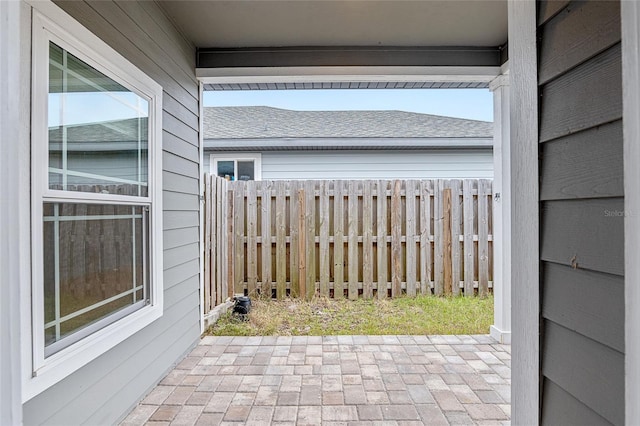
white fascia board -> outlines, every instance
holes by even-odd
[[[196,68],[196,77],[205,84],[280,83],[360,82],[470,82],[487,83],[502,73],[501,67],[480,66],[474,67],[439,66],[427,67],[409,66],[405,67],[397,66],[386,67],[382,66],[374,67],[359,66],[355,67],[248,67],[226,68]]]
[[[204,144],[205,149],[218,151],[241,150],[251,149],[265,151],[272,150],[295,149],[383,149],[447,149],[451,148],[458,149],[492,149],[493,143],[493,138],[378,138],[374,139],[366,138],[287,138],[283,139],[205,139]]]

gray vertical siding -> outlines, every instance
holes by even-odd
[[[620,33],[620,6],[618,1],[542,1],[538,5],[540,123],[541,283],[542,338],[541,371],[542,378],[541,419],[543,424],[624,424],[624,264],[622,95]]]
[[[198,137],[199,103],[198,84],[194,75],[195,48],[182,38],[155,2],[112,2],[55,1],[58,5],[160,84],[163,88],[163,121],[164,313],[163,317],[24,405],[24,424],[111,424],[118,421],[141,399],[172,365],[196,343],[199,337],[199,172]]]

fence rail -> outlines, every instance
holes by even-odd
[[[208,174],[206,178],[205,215],[206,250],[205,255],[207,296],[213,306],[232,294],[270,294],[274,297],[311,297],[317,294],[329,297],[380,298],[431,293],[438,295],[446,294],[485,295],[492,286],[492,182],[488,180],[266,181],[229,182]]]

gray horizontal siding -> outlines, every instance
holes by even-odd
[[[469,150],[398,151],[377,150],[366,151],[312,151],[268,152],[262,153],[262,179],[404,179],[427,178],[493,178],[493,159],[491,151]],[[209,155],[205,155],[205,170],[209,170]]]
[[[622,198],[603,199],[548,201],[542,205],[541,256],[542,260],[579,268],[619,275],[624,275],[624,218],[622,217],[624,206]]]
[[[543,388],[542,403],[545,408],[542,413],[541,423],[546,424],[568,426],[607,426],[612,424],[599,415],[590,408],[576,399],[570,394],[548,379],[544,379]],[[562,419],[562,423],[558,423],[558,419]]]
[[[548,142],[542,144],[540,148],[542,161],[540,167],[541,178],[540,187],[540,194],[541,200],[552,200],[607,197],[623,197],[623,169],[622,136],[622,120],[617,121],[593,128]]]
[[[543,350],[543,374],[552,381],[613,424],[624,424],[624,410],[619,410],[620,401],[624,401],[624,386],[618,386],[624,382],[624,354],[569,330],[551,321],[545,321],[545,328]]]
[[[114,424],[126,414],[196,342],[199,336],[199,192],[198,117],[199,111],[198,86],[194,73],[195,49],[186,42],[155,2],[97,2],[65,1],[56,3],[157,82],[163,87],[163,167],[164,313],[160,319],[25,404],[24,409],[24,424]]]
[[[624,424],[624,216],[621,56],[620,41],[620,9],[618,1],[543,1],[538,4],[540,123],[540,195],[541,228],[540,232],[542,340],[542,377],[541,424],[591,425],[604,424]]]

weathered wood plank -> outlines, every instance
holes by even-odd
[[[348,298],[353,300],[358,298],[358,274],[359,270],[358,257],[358,182],[351,180],[348,183],[348,256],[347,260],[348,264]]]
[[[362,265],[363,287],[363,298],[368,299],[372,298],[373,278],[373,222],[373,194],[372,190],[373,182],[368,180],[362,182],[363,188],[363,216],[362,230],[363,234]]]
[[[234,285],[235,281],[235,251],[234,226],[234,199],[232,191],[228,190],[227,205],[226,214],[227,212],[227,246],[228,250],[227,263],[227,271],[228,279],[227,284],[228,296],[233,298],[235,287]]]
[[[624,275],[624,200],[620,198],[604,199],[575,200],[565,201],[547,201],[542,204],[541,251],[541,260],[553,262],[578,268],[603,272],[618,275]]]
[[[257,194],[255,181],[249,181],[246,183],[247,193],[247,243],[247,262],[246,260],[247,269],[246,273],[247,277],[247,288],[249,296],[255,296],[257,292],[258,273],[257,266],[257,231],[258,227],[257,218]]]
[[[343,181],[337,180],[333,181],[334,191],[334,266],[334,298],[340,298],[344,297],[344,194],[344,185]]]
[[[299,254],[298,259],[298,265],[299,287],[300,297],[305,297],[306,293],[306,283],[307,275],[306,271],[307,265],[307,258],[306,254],[307,250],[306,237],[307,237],[306,228],[306,196],[304,186],[298,190],[297,200],[298,208],[298,216],[297,220],[298,228],[298,250]]]
[[[454,284],[452,276],[452,253],[451,249],[452,245],[451,212],[451,188],[444,188],[443,193],[443,273],[444,293],[445,297],[451,295]]]
[[[540,141],[543,142],[613,121],[620,119],[622,115],[622,87],[621,64],[621,48],[619,43],[556,79],[542,86],[540,101]]]
[[[272,181],[263,181],[261,193],[261,232],[262,242],[261,246],[262,268],[262,275],[261,294],[270,299],[272,292],[272,255],[271,232],[271,195]]]
[[[399,297],[402,293],[401,288],[403,267],[402,260],[402,202],[401,197],[402,181],[398,180],[394,180],[392,184],[391,211],[391,257],[392,279],[392,297]]]
[[[544,320],[542,373],[577,399],[613,424],[624,424],[624,386],[619,385],[624,382],[624,354],[558,325],[551,321]]]
[[[305,252],[306,256],[306,299],[309,300],[315,296],[316,292],[316,249],[315,238],[316,234],[315,211],[315,193],[316,181],[305,181],[305,188],[306,202],[305,209],[306,231],[306,248]]]
[[[451,221],[452,235],[452,246],[451,250],[452,266],[452,278],[453,282],[452,293],[456,297],[460,292],[460,281],[462,281],[461,271],[462,273],[461,263],[462,265],[460,240],[463,236],[461,230],[461,214],[462,210],[461,206],[460,195],[462,185],[462,181],[458,180],[453,180],[450,182],[451,188],[451,197],[452,201],[451,210],[452,217]]]
[[[472,180],[463,180],[463,212],[464,234],[464,243],[463,247],[464,253],[464,293],[465,297],[472,297],[474,294],[474,288],[473,284],[474,280],[474,267],[473,220],[474,219],[473,210]]]
[[[540,200],[552,200],[582,198],[620,197],[624,195],[623,180],[623,147],[622,120],[613,122],[545,143],[541,144],[541,158],[540,173],[541,177],[540,188]]]
[[[443,236],[443,206],[442,197],[444,186],[444,182],[439,179],[434,182],[434,218],[433,222],[434,228],[434,293],[437,295],[443,295],[444,291],[444,286],[443,263],[444,259]]]
[[[625,337],[624,278],[620,276],[599,273],[546,262],[543,267],[542,316],[560,325],[606,345],[620,352],[625,352]]]
[[[431,291],[431,276],[432,268],[430,235],[431,237],[431,202],[430,191],[427,180],[421,180],[419,185],[420,197],[420,293],[424,295]]]
[[[286,214],[285,181],[278,181],[275,183],[276,197],[276,208],[275,212],[276,228],[276,289],[277,298],[281,300],[286,297],[286,287],[287,277],[286,262],[287,258],[286,249]]]
[[[329,182],[325,180],[319,182],[319,215],[320,229],[319,248],[320,296],[329,297],[330,269],[329,232],[330,209],[329,188]]]
[[[406,211],[406,291],[408,296],[413,297],[416,295],[416,280],[417,276],[416,271],[417,266],[416,253],[416,245],[415,241],[416,237],[416,181],[412,180],[406,180],[406,187],[405,191],[406,195],[405,199]]]
[[[387,288],[388,277],[387,270],[387,259],[388,261],[386,236],[388,235],[387,208],[387,193],[388,181],[380,180],[377,183],[377,196],[376,200],[377,206],[377,227],[377,239],[376,243],[377,255],[377,295],[378,299],[386,298],[388,293]]]
[[[213,285],[215,282],[212,278],[214,271],[212,268],[212,234],[213,236],[212,228],[214,223],[212,217],[212,204],[215,199],[215,193],[212,189],[213,179],[211,175],[204,175],[205,187],[205,203],[204,208],[205,212],[204,225],[205,250],[204,257],[204,299],[203,314],[207,314],[213,306],[211,299]]]
[[[216,267],[216,292],[215,305],[221,304],[221,298],[226,297],[228,292],[225,287],[227,274],[226,276],[225,259],[229,252],[225,250],[225,231],[227,228],[226,216],[224,208],[227,202],[223,202],[223,197],[226,201],[226,185],[223,186],[223,180],[215,178],[217,196],[215,200],[216,232],[216,253],[215,257]],[[221,255],[225,252],[225,256]]]
[[[290,237],[290,264],[289,268],[290,272],[290,293],[292,298],[296,297],[300,297],[299,268],[299,262],[300,252],[298,244],[299,232],[298,218],[299,216],[299,204],[298,199],[299,181],[289,181],[290,207],[290,231],[289,229]]]
[[[490,181],[482,179],[478,181],[478,217],[477,221],[478,225],[478,294],[482,298],[488,295],[489,267],[489,246],[488,242],[489,228],[489,216],[488,201],[487,197],[491,195],[490,186]]]
[[[617,43],[621,40],[620,5],[619,1],[591,1],[589,2],[575,2],[569,5],[545,25],[539,32],[540,37],[539,52],[539,72],[538,76],[539,84],[543,84]],[[579,28],[589,28],[589,31],[580,31]]]
[[[234,294],[244,294],[244,285],[245,279],[244,272],[245,244],[244,240],[245,230],[244,215],[244,204],[245,198],[244,189],[245,187],[244,182],[238,182],[234,187],[234,233],[235,237],[234,266]]]

